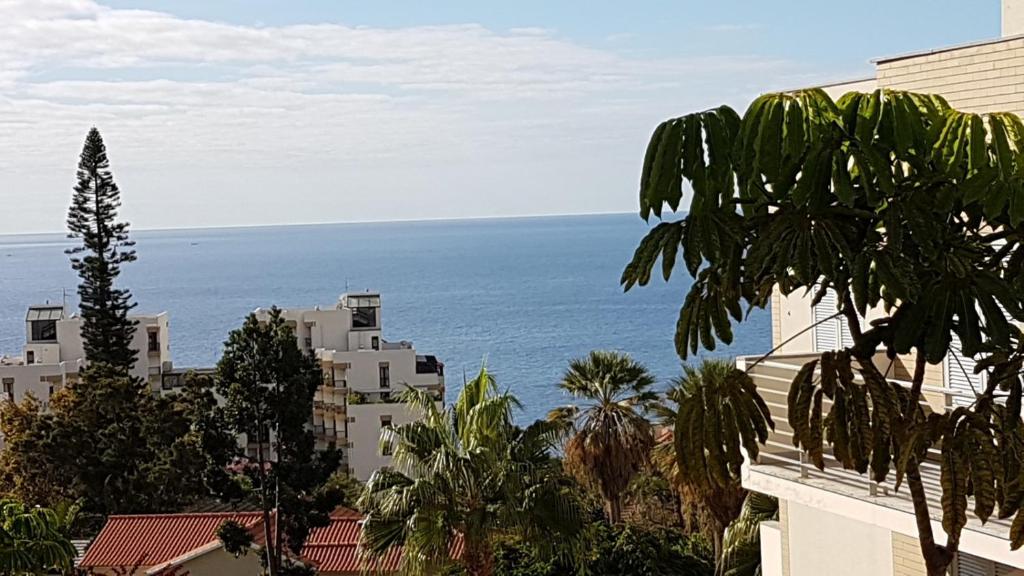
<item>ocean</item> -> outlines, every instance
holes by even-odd
[[[445,363],[449,399],[456,397],[464,374],[471,378],[485,361],[501,386],[514,392],[524,404],[520,422],[543,417],[550,408],[569,401],[556,386],[570,359],[599,348],[625,351],[649,367],[663,386],[681,370],[673,345],[674,324],[690,279],[681,263],[670,283],[657,280],[624,294],[619,284],[620,273],[649,226],[634,214],[606,215],[146,231],[133,231],[139,261],[124,266],[120,284],[132,290],[140,313],[170,313],[171,352],[175,366],[207,366],[217,362],[226,336],[254,308],[332,306],[344,291],[374,290],[381,292],[384,338],[390,341],[411,340],[420,354],[434,354]],[[0,353],[19,354],[24,340],[24,315],[29,304],[66,301],[75,308],[77,279],[63,251],[72,244],[61,234],[0,236]],[[771,345],[770,315],[757,310],[735,331],[735,343],[708,354],[720,357],[766,352]]]

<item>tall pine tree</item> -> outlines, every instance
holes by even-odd
[[[86,358],[92,363],[101,363],[127,374],[135,363],[138,352],[131,347],[136,323],[127,317],[134,305],[129,290],[115,287],[115,281],[119,274],[121,265],[135,260],[134,242],[129,239],[127,222],[117,222],[117,212],[120,207],[120,192],[111,173],[104,143],[99,131],[93,126],[87,135],[80,158],[72,202],[68,215],[69,238],[80,239],[82,244],[66,251],[71,257],[72,268],[79,274],[81,281],[78,288],[80,310],[83,321],[81,331]]]

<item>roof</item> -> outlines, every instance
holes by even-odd
[[[969,48],[990,45],[1017,40],[1024,38],[1024,35],[1012,35],[1002,37],[966,43],[920,51],[873,59],[872,62],[876,64],[880,64],[898,60],[919,57],[939,53],[959,50]]]
[[[53,320],[61,320],[64,316],[64,310],[63,306],[57,305],[34,305],[29,307],[26,316],[26,321]]]
[[[195,513],[111,516],[79,564],[84,569],[106,567],[165,567],[181,563],[220,547],[215,531],[225,520],[234,520],[257,532],[261,517],[260,512],[222,512],[218,513]],[[362,555],[359,545],[363,517],[358,511],[340,508],[331,513],[329,525],[312,529],[303,548],[302,558],[315,566],[319,573],[361,573],[366,566],[384,572],[397,572],[401,562],[402,548],[393,548],[379,561],[367,564]],[[453,558],[461,557],[464,541],[459,537],[452,543],[451,554]]]
[[[257,512],[204,513],[110,516],[106,524],[87,551],[80,564],[82,568],[101,567],[112,567],[153,566],[162,564],[211,543],[216,540],[216,530],[225,520],[234,520],[245,526],[250,526],[259,522],[261,514]]]
[[[319,573],[362,573],[366,567],[386,573],[399,571],[403,551],[400,547],[392,548],[380,559],[367,564],[368,560],[362,556],[359,547],[359,541],[363,517],[360,513],[349,509],[341,508],[332,513],[329,526],[312,529],[302,552],[303,559],[314,565]],[[461,557],[464,546],[462,537],[457,537],[451,546],[450,554],[452,558]]]

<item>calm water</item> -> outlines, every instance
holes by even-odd
[[[387,340],[412,340],[421,353],[435,354],[445,362],[451,399],[461,385],[463,371],[472,375],[484,357],[502,385],[511,387],[525,404],[524,418],[540,417],[565,399],[555,386],[568,360],[594,349],[624,350],[645,363],[660,379],[667,380],[680,370],[672,341],[677,309],[690,282],[684,270],[668,284],[659,281],[624,294],[617,279],[647,227],[635,214],[564,217],[135,232],[139,261],[125,267],[121,282],[133,291],[140,312],[170,312],[172,356],[177,367],[215,364],[227,332],[258,306],[307,307],[333,304],[344,290],[378,290],[382,293],[384,335]],[[24,314],[28,304],[60,301],[64,289],[74,307],[76,279],[62,250],[69,244],[61,235],[0,236],[0,352],[18,353],[24,338]],[[716,350],[716,356],[766,352],[770,342],[769,314],[759,311],[737,330],[733,347]]]

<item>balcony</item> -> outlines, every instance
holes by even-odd
[[[786,499],[803,500],[807,504],[827,511],[834,509],[832,496],[847,497],[857,502],[842,501],[843,510],[857,510],[856,518],[881,523],[881,517],[887,517],[886,523],[916,532],[913,522],[913,507],[907,486],[903,485],[898,492],[893,488],[894,473],[883,483],[873,482],[867,475],[844,469],[825,445],[825,470],[819,470],[806,457],[805,453],[793,446],[792,431],[787,418],[787,396],[791,382],[803,364],[817,356],[812,354],[772,356],[756,365],[757,356],[737,358],[737,367],[748,370],[769,409],[776,426],[756,461],[744,466],[743,483],[746,488]],[[963,549],[969,552],[968,542],[982,537],[984,547],[993,546],[992,537],[1005,541],[997,546],[1009,551],[1008,537],[1011,520],[999,520],[994,516],[984,525],[972,514],[974,503],[969,502],[968,523],[963,536]],[[937,535],[941,535],[941,495],[939,451],[932,449],[928,458],[920,467],[932,514],[933,526]],[[955,398],[964,394],[943,388],[924,385],[922,403],[927,410],[941,410],[952,405]],[[890,381],[910,387],[910,383],[890,377]],[[830,496],[807,490],[807,487],[827,492]]]
[[[444,376],[444,364],[438,361],[436,357],[432,355],[417,355],[416,360],[416,366],[415,370],[416,374],[435,374],[439,376]]]

